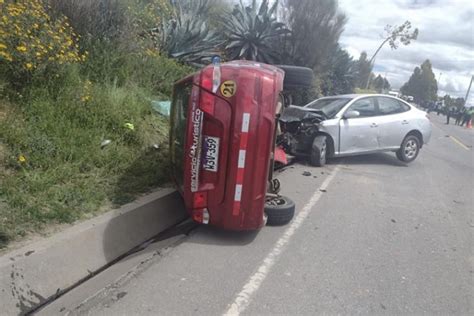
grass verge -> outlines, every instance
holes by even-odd
[[[9,241],[20,238],[31,232],[39,232],[49,224],[68,223],[97,213],[105,205],[120,205],[131,201],[140,194],[168,181],[167,142],[168,120],[153,111],[150,102],[157,93],[146,87],[125,83],[118,87],[116,83],[93,83],[82,79],[75,69],[66,72],[60,92],[50,93],[47,86],[41,85],[29,90],[25,95],[13,101],[0,100],[0,248],[5,247]],[[101,146],[105,140],[111,144]],[[166,93],[170,90],[168,82]]]

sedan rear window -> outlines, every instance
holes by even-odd
[[[409,106],[408,106],[397,100],[392,98],[381,97],[379,98],[378,99],[379,107],[379,111],[381,115],[386,115],[400,113],[404,112],[409,110]]]
[[[313,109],[319,110],[325,114],[327,118],[332,118],[352,99],[348,98],[329,98],[327,99],[318,99],[307,104],[305,107]]]
[[[348,111],[355,111],[359,112],[360,116],[358,117],[369,117],[376,116],[377,114],[375,103],[375,98],[371,97],[369,98],[364,98],[356,101],[349,107]]]

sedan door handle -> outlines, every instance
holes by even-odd
[[[378,126],[376,123],[373,123],[369,126],[372,128],[374,128]]]
[[[403,120],[402,123],[402,125],[405,125],[410,123],[406,120]]]

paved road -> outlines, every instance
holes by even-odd
[[[345,314],[448,314],[465,315],[474,313],[474,255],[473,251],[474,159],[471,134],[455,134],[456,141],[446,135],[457,133],[450,130],[435,118],[432,142],[424,148],[417,160],[408,166],[399,162],[392,153],[339,159],[324,168],[295,165],[278,174],[284,186],[284,193],[297,201],[298,214],[294,221],[285,227],[267,227],[256,233],[229,233],[202,226],[187,236],[177,236],[165,245],[159,244],[131,257],[69,293],[43,310],[42,315],[59,313],[124,315],[143,314],[183,315],[192,314],[200,315]],[[302,176],[303,171],[310,171],[312,176]]]
[[[444,135],[449,135],[456,138],[456,139],[461,141],[461,143],[466,145],[467,147],[472,149],[474,146],[474,128],[468,129],[466,127],[462,127],[454,125],[455,119],[450,118],[450,123],[448,126],[446,123],[446,116],[440,115],[439,116],[434,113],[430,113],[430,119],[446,134]]]

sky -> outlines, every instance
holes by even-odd
[[[419,29],[418,39],[407,46],[400,45],[397,50],[392,50],[388,44],[382,48],[375,60],[374,73],[386,76],[394,89],[399,89],[409,78],[415,67],[420,65],[425,60],[429,58],[433,66],[433,71],[438,81],[439,95],[449,94],[456,97],[464,97],[466,93],[471,77],[474,73],[474,0],[339,0],[339,8],[349,18],[340,39],[340,44],[357,60],[361,52],[365,50],[370,58],[382,41],[383,30],[386,25],[399,25],[408,20]],[[467,102],[473,105],[474,84]]]

